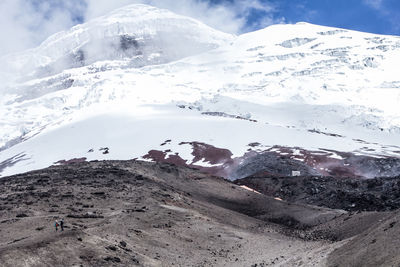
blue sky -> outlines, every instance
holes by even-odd
[[[292,23],[303,21],[315,24],[356,30],[374,33],[400,35],[400,0],[305,0],[274,0],[268,1],[264,0],[263,3],[273,5],[274,9],[272,11],[274,18],[284,18],[285,22]],[[258,22],[267,13],[255,11],[248,19],[250,24]]]
[[[177,13],[195,18],[215,28],[226,32],[239,34],[263,28],[275,23],[295,23],[301,21],[322,25],[357,30],[371,33],[400,35],[400,0],[0,0],[0,55],[18,51],[37,46],[50,35],[109,12],[125,5],[136,3],[150,4],[161,8],[165,8]]]

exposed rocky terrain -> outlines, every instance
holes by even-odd
[[[204,266],[392,266],[400,263],[398,242],[396,238],[399,228],[397,212],[349,212],[302,204],[295,204],[247,190],[224,179],[200,173],[196,170],[167,164],[132,161],[97,161],[93,162],[78,162],[0,179],[0,266]],[[54,221],[61,218],[65,220],[64,232],[55,231]]]
[[[351,211],[386,211],[400,209],[400,176],[389,178],[359,179],[353,178],[345,178],[313,176],[291,177],[278,177],[259,174],[235,181],[236,184],[247,186],[263,194],[280,198],[286,201],[297,203],[309,204],[337,209],[341,209]]]
[[[261,144],[256,142],[248,144],[248,150],[242,157],[233,157],[233,153],[230,150],[216,147],[205,143],[197,142],[182,142],[178,145],[190,145],[193,157],[192,161],[187,161],[178,154],[174,154],[169,148],[162,150],[152,150],[142,157],[148,159],[158,162],[170,163],[181,166],[192,167],[211,174],[221,176],[232,180],[260,174],[272,176],[290,176],[293,171],[298,171],[303,175],[326,176],[331,176],[341,178],[345,178],[349,177],[356,178],[391,177],[398,175],[400,172],[400,158],[396,157],[375,157],[342,152],[333,150],[315,151],[306,150],[298,147],[290,147],[274,146],[268,149],[263,148]],[[161,146],[168,145],[172,140],[166,140]]]

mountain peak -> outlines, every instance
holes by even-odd
[[[213,29],[194,19],[176,14],[167,10],[141,4],[134,4],[116,10],[108,14],[71,28],[70,30],[57,33],[51,36],[38,47],[7,58],[13,70],[22,70],[25,74],[34,71],[35,76],[46,76],[60,72],[66,69],[88,65],[98,61],[111,60],[128,60],[129,67],[139,67],[156,64],[165,63],[204,52],[217,47],[231,40],[233,36]]]

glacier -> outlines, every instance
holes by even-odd
[[[149,151],[159,151],[165,159],[177,157],[188,165],[207,168],[219,168],[218,174],[231,178],[240,178],[239,171],[256,153],[273,152],[304,162],[325,174],[329,174],[329,166],[312,162],[307,154],[320,155],[339,161],[351,155],[382,159],[400,159],[400,79],[397,72],[400,60],[400,37],[371,34],[304,23],[273,25],[261,30],[236,36],[217,31],[193,19],[177,15],[168,11],[144,5],[130,5],[71,29],[51,36],[38,47],[21,53],[4,56],[2,60],[1,77],[10,77],[0,90],[0,175],[4,176],[46,167],[63,160],[76,159],[92,160],[115,159],[131,159],[154,160]],[[230,154],[218,160],[194,155],[194,144],[229,150]],[[380,172],[358,174],[367,178],[384,173]],[[348,163],[339,162],[344,169]],[[110,152],[103,154],[105,146]]]

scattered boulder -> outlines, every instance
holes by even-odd
[[[103,259],[108,262],[120,263],[121,261],[122,260],[118,257],[113,257],[109,256]]]
[[[105,248],[112,251],[116,251],[117,249],[118,248],[112,245],[109,246],[108,246]]]

